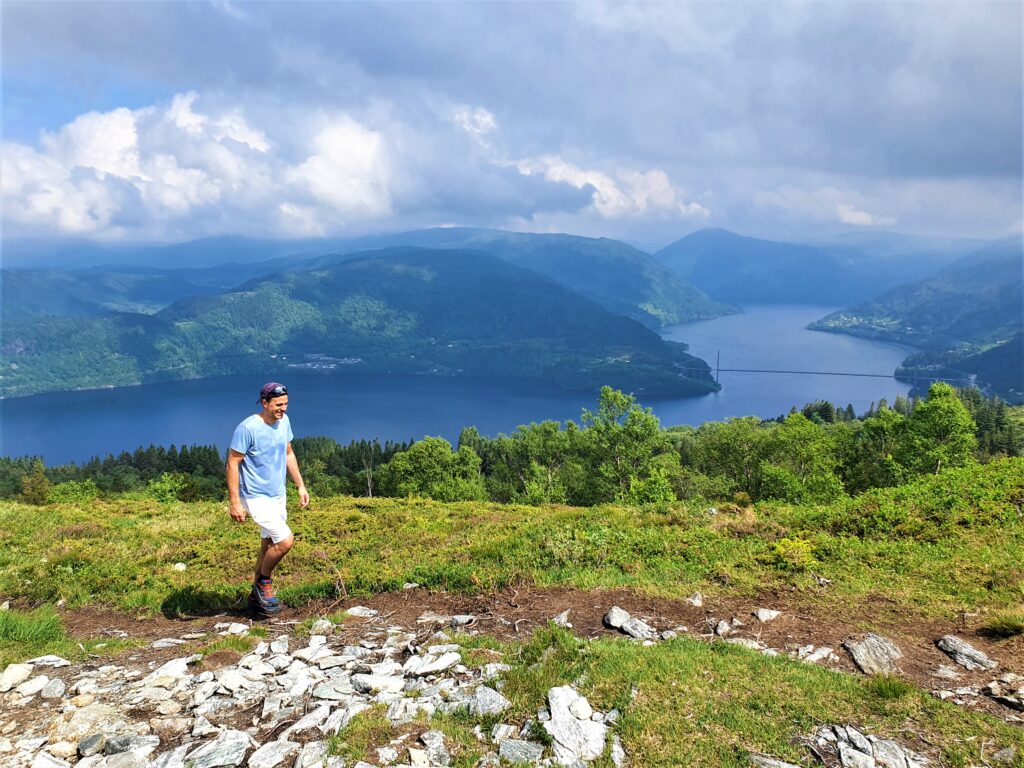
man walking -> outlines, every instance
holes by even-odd
[[[259,396],[261,411],[245,419],[236,428],[229,449],[226,471],[231,517],[238,522],[244,522],[247,512],[260,527],[261,544],[256,564],[254,584],[248,600],[249,611],[263,615],[277,614],[281,609],[271,579],[274,569],[295,542],[287,521],[286,494],[286,474],[290,475],[298,490],[301,508],[309,504],[309,495],[302,479],[296,458],[291,446],[293,435],[287,415],[288,399],[287,387],[272,381],[261,388]]]

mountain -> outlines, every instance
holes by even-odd
[[[703,229],[664,247],[654,255],[657,259],[718,301],[742,304],[765,303],[848,304],[861,301],[899,284],[923,278],[939,270],[960,253],[919,240],[916,249],[907,250],[909,241],[890,238],[884,248],[872,251],[870,242],[862,242],[859,247],[839,242],[825,246],[772,241],[742,236],[722,229]]]
[[[736,308],[715,302],[646,253],[620,241],[604,238],[588,238],[563,234],[537,234],[466,228],[436,228],[396,234],[362,238],[353,243],[361,248],[412,246],[440,249],[471,249],[492,254],[513,264],[547,275],[566,287],[593,300],[610,311],[633,318],[652,328],[701,319],[707,319],[735,312]],[[340,257],[313,259],[313,264],[331,264]]]
[[[686,354],[684,345],[665,341],[642,324],[610,312],[541,275],[486,254],[465,250],[438,251],[401,248],[367,253],[321,269],[281,273],[253,280],[225,294],[185,298],[152,315],[124,314],[90,317],[64,317],[3,324],[0,363],[0,395],[12,396],[51,391],[293,368],[346,368],[364,371],[538,378],[576,389],[594,389],[605,384],[651,396],[701,394],[718,389],[705,362]]]
[[[1020,330],[1022,321],[1022,252],[1020,243],[999,243],[962,258],[933,277],[888,291],[867,302],[831,314],[812,324],[811,329],[832,331],[902,343],[927,349],[950,348],[967,345],[986,345],[1004,341]]]
[[[688,321],[712,318],[738,310],[714,301],[648,254],[617,240],[559,235],[520,233],[468,228],[439,228],[345,240],[335,239],[276,241],[229,237],[208,238],[179,244],[155,246],[104,246],[77,244],[83,254],[109,265],[101,269],[119,275],[125,272],[129,254],[133,265],[150,270],[181,270],[182,279],[201,287],[201,294],[212,288],[226,289],[254,276],[325,267],[371,249],[408,246],[442,249],[470,249],[495,255],[511,263],[551,277],[564,286],[591,299],[613,312],[633,318],[653,328]],[[14,249],[15,262],[20,263],[28,245],[18,240],[22,250]],[[127,297],[112,296],[112,303],[130,303]],[[50,254],[66,254],[52,244]],[[189,294],[182,292],[175,299]]]
[[[2,300],[2,318],[5,323],[45,316],[97,315],[113,312],[155,312],[186,296],[216,292],[216,289],[189,280],[172,270],[113,269],[109,270],[49,270],[5,269],[0,272],[0,296]]]
[[[976,381],[1011,403],[1024,403],[1024,334],[1019,332],[1007,340],[976,353],[973,348],[921,352],[907,357],[896,371],[895,377],[905,381],[928,382],[936,378],[953,378],[974,377]],[[927,389],[919,385],[918,390]]]
[[[1024,250],[1019,239],[1001,241],[961,258],[933,277],[889,291],[868,302],[830,314],[810,325],[812,329],[842,333],[907,344],[921,348],[923,353],[909,357],[901,366],[900,377],[939,375],[938,370],[958,376],[973,374],[1005,396],[1024,389],[1024,368],[1020,363],[1019,339],[1024,318]],[[997,370],[1002,364],[1010,368]]]

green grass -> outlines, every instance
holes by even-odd
[[[941,701],[899,678],[853,676],[779,657],[768,657],[738,646],[680,638],[646,647],[622,639],[578,640],[564,630],[551,626],[539,630],[529,643],[507,654],[513,669],[505,675],[505,693],[513,702],[516,721],[522,723],[544,703],[547,688],[575,680],[596,710],[605,712],[616,706],[623,715],[617,729],[634,766],[749,766],[749,753],[762,753],[802,765],[818,764],[798,741],[822,723],[853,724],[869,733],[896,740],[914,749],[937,744],[944,765],[962,767],[979,763],[979,745],[1024,749],[1024,733],[1019,729]],[[607,757],[595,765],[612,766]]]
[[[1019,584],[1024,580],[1023,459],[1007,459],[967,470],[957,470],[829,506],[759,505],[753,509],[730,508],[709,520],[702,507],[680,504],[665,510],[609,506],[590,508],[509,506],[487,503],[445,504],[415,499],[317,499],[314,508],[292,515],[298,542],[275,575],[283,602],[298,606],[315,599],[398,590],[407,581],[451,591],[481,592],[510,585],[630,588],[664,597],[691,593],[753,595],[765,589],[784,589],[814,597],[817,575],[830,579],[835,600],[851,603],[872,593],[887,596],[924,616],[951,615],[963,609],[1005,609],[1020,603]],[[186,615],[224,610],[245,597],[257,541],[254,528],[231,523],[222,504],[116,500],[89,504],[34,507],[12,502],[0,503],[0,593],[36,603],[65,600],[69,606],[104,605],[142,615]],[[178,560],[189,565],[185,573],[171,570]]]
[[[982,627],[981,632],[994,637],[1006,638],[1024,635],[1024,610],[1001,612],[989,619]]]
[[[0,671],[8,664],[43,655],[57,655],[72,661],[79,661],[91,654],[102,655],[113,654],[125,648],[139,645],[138,641],[95,638],[79,641],[69,638],[60,618],[50,606],[43,606],[31,611],[12,610],[0,611]]]

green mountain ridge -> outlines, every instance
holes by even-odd
[[[16,275],[4,269],[4,280],[19,285],[31,280],[34,289],[53,298],[40,304],[20,290],[4,290],[4,318],[10,320],[54,314],[92,314],[138,308],[151,312],[184,297],[228,290],[249,279],[277,273],[321,269],[370,250],[407,246],[440,249],[470,249],[490,254],[552,278],[565,287],[591,299],[612,312],[628,316],[652,328],[710,318],[739,311],[736,307],[715,302],[648,254],[617,240],[464,228],[440,228],[346,240],[334,239],[283,241],[264,241],[230,237],[210,238],[180,244],[136,247],[134,266],[123,263],[131,251],[126,245],[99,251],[81,244],[83,254],[112,259],[115,264],[74,270],[18,270]],[[138,302],[132,294],[135,285],[153,285],[161,283],[163,302]],[[108,290],[96,298],[91,286],[102,282]],[[83,286],[81,294],[73,288],[76,280]]]
[[[864,304],[835,312],[811,324],[808,328],[918,346],[922,351],[907,358],[898,369],[899,377],[905,379],[936,377],[960,378],[972,375],[1001,395],[1013,401],[1021,400],[1024,389],[1024,365],[1020,349],[1021,330],[1024,319],[1024,252],[1018,240],[995,244],[960,259],[932,278],[891,290]]]
[[[458,375],[498,375],[544,379],[572,389],[593,389],[605,384],[651,395],[675,396],[706,393],[718,389],[705,362],[685,353],[685,345],[665,341],[638,322],[611,313],[543,276],[480,252],[402,248],[364,254],[324,268],[257,278],[225,294],[185,298],[153,315],[126,314],[77,318],[47,318],[3,325],[0,394],[12,396],[76,388],[110,386],[257,371],[294,366],[315,368],[353,366],[363,371]]]

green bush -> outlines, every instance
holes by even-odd
[[[92,478],[80,481],[70,481],[57,484],[50,487],[47,499],[48,503],[71,504],[87,504],[98,498],[99,490]]]

